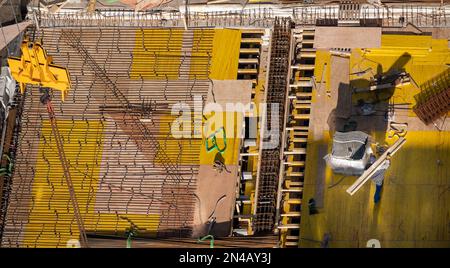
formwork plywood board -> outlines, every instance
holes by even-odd
[[[316,27],[315,31],[314,48],[320,49],[341,48],[376,48],[381,46],[381,28],[377,27]]]
[[[199,237],[207,235],[209,225],[206,223],[213,217],[215,217],[216,222],[211,232],[212,235],[219,237],[224,237],[230,234],[232,222],[232,217],[234,209],[236,190],[236,179],[238,175],[238,165],[226,165],[229,172],[225,171],[221,173],[214,169],[211,164],[202,164],[199,169],[198,186],[196,194],[197,203],[194,218],[194,224],[193,237]]]
[[[197,200],[197,204],[194,219],[194,236],[206,235],[207,227],[206,222],[209,216],[213,215],[216,219],[216,225],[212,232],[219,236],[228,236],[231,229],[232,219],[234,208],[238,174],[239,154],[242,138],[240,135],[242,128],[243,120],[242,113],[239,109],[239,106],[243,108],[250,103],[251,99],[252,82],[243,80],[213,80],[205,105],[211,104],[223,110],[216,110],[215,116],[222,117],[222,120],[217,120],[215,124],[206,128],[210,131],[204,133],[200,154],[200,168],[198,176],[198,187],[196,192]],[[227,145],[226,150],[222,153],[215,149],[211,151],[206,150],[206,138],[220,127],[224,127],[226,134],[226,141]],[[217,158],[222,160],[228,171],[220,172],[212,167]],[[217,133],[217,143],[221,148],[224,144],[224,137],[222,133]],[[205,114],[210,120],[213,114]]]
[[[235,29],[216,29],[214,37],[213,45],[211,69],[210,78],[220,80],[229,80],[236,79],[237,77],[239,54],[241,38],[241,30]]]
[[[346,118],[350,117],[352,110],[352,92],[350,88],[349,77],[349,59],[344,57],[332,56],[331,59],[331,78],[330,82],[331,94],[332,99],[336,102],[336,107],[335,116],[342,118]]]

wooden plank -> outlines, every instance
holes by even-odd
[[[241,41],[241,43],[256,43],[260,44],[262,43],[262,39],[260,38],[242,38]]]
[[[257,64],[259,63],[259,59],[255,58],[241,58],[237,61],[241,64]]]
[[[238,74],[257,74],[257,69],[238,69]]]
[[[240,53],[243,54],[258,54],[260,53],[260,49],[258,48],[240,48]]]
[[[385,162],[388,155],[392,156],[403,146],[406,141],[405,137],[400,137],[389,149],[385,151],[381,157],[373,164],[358,178],[356,182],[349,187],[346,191],[351,195],[352,195],[358,191],[364,184],[366,182],[370,179],[379,168]]]

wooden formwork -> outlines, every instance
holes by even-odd
[[[288,80],[292,22],[288,19],[277,18],[272,35],[270,51],[270,62],[267,80],[267,84],[266,101],[268,105],[265,118],[266,126],[270,126],[272,131],[278,131],[279,135],[278,139],[274,141],[278,145],[274,148],[264,148],[264,146],[260,146],[260,155],[255,194],[256,203],[255,206],[255,218],[253,222],[253,227],[256,232],[272,230],[275,224],[278,181],[278,175],[281,163],[280,152],[281,134],[283,131],[283,121],[285,108],[286,92]],[[268,142],[268,139],[273,139],[273,137],[268,137],[264,130],[261,138],[261,142]],[[272,104],[276,104],[277,114],[277,118],[272,118]],[[272,122],[275,122],[273,127]]]
[[[287,145],[282,149],[284,161],[282,169],[280,173],[280,188],[278,191],[278,200],[279,212],[277,216],[278,225],[277,226],[280,232],[280,245],[283,247],[298,247],[300,235],[300,222],[304,206],[302,198],[305,169],[310,117],[314,83],[311,76],[315,68],[315,61],[316,51],[310,46],[314,44],[315,34],[315,28],[301,28],[293,30],[294,42],[295,46],[298,47],[293,56],[294,60],[291,66],[291,83],[288,90],[289,94],[289,99],[288,120],[286,121],[285,132],[283,142]]]

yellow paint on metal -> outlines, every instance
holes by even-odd
[[[61,91],[61,98],[63,102],[67,95],[71,85],[69,73],[67,69],[54,64],[51,56],[48,56],[41,43],[39,42],[32,42],[25,38],[21,45],[21,50],[22,54],[20,58],[16,57],[8,57],[8,64],[13,78],[19,83],[21,92],[23,95],[26,84],[38,85],[42,87],[46,87],[55,89]]]
[[[146,231],[155,234],[159,223],[159,215],[114,214],[95,211],[96,195],[99,179],[100,165],[102,157],[103,132],[104,127],[100,121],[82,121],[58,120],[58,129],[64,141],[64,149],[68,162],[71,163],[70,170],[81,214],[85,222],[86,231],[113,231],[124,232],[131,226],[127,219]],[[29,222],[24,226],[25,230],[22,246],[27,247],[65,247],[68,240],[79,238],[79,231],[73,213],[73,209],[70,203],[70,196],[63,175],[63,171],[58,156],[55,142],[53,138],[50,122],[48,120],[43,122],[41,139],[39,144],[38,155],[32,193],[33,201],[30,205]],[[79,144],[83,145],[81,150]]]
[[[130,75],[130,79],[146,79],[163,80],[167,79],[171,80],[178,79],[179,75],[179,71],[181,64],[181,50],[184,30],[180,29],[142,29],[136,31],[135,44],[132,57],[133,57]]]
[[[213,43],[212,60],[210,78],[220,80],[232,80],[237,79],[238,63],[239,59],[241,36],[241,30],[235,29],[216,29]]]

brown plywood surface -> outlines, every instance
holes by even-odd
[[[375,27],[315,27],[315,33],[314,48],[320,49],[337,48],[377,48],[381,46],[381,28]]]

